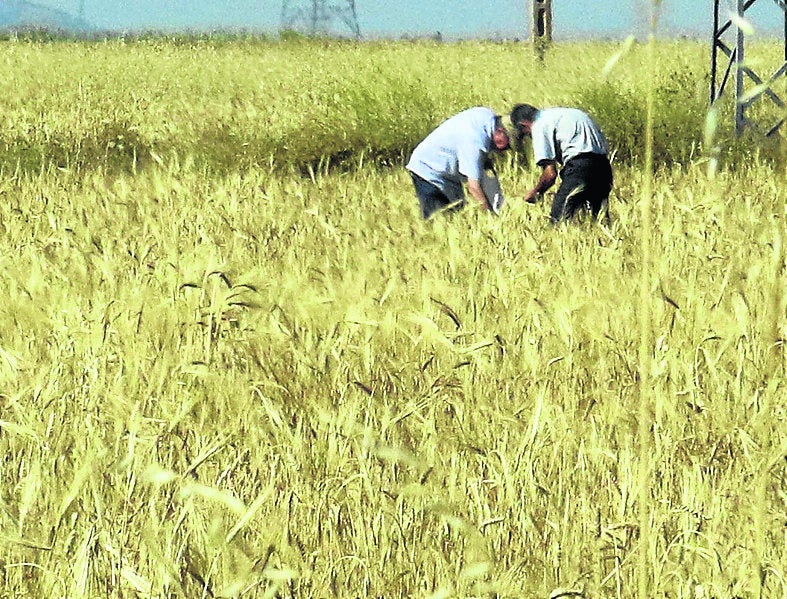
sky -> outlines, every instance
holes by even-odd
[[[100,29],[126,31],[151,30],[255,30],[274,33],[282,26],[282,3],[287,2],[291,7],[310,6],[315,0],[30,0],[36,4],[65,11],[76,16],[81,12],[84,19]],[[442,34],[446,39],[472,37],[528,37],[527,9],[531,0],[355,0],[361,33],[365,37]],[[555,39],[565,39],[594,37],[623,38],[631,34],[642,35],[647,29],[650,0],[553,0],[553,31]],[[662,0],[658,32],[665,35],[711,36],[713,0]],[[758,0],[745,14],[757,32],[781,33],[785,14],[773,0]],[[725,13],[734,5],[734,0],[722,0]],[[329,4],[347,5],[349,0],[324,0]],[[336,20],[332,30],[350,32]]]

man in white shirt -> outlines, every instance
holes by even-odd
[[[410,171],[423,218],[428,218],[437,211],[460,209],[464,204],[464,183],[472,197],[478,201],[483,209],[490,209],[493,198],[487,198],[481,186],[484,170],[491,161],[493,151],[503,152],[510,147],[509,136],[500,116],[488,107],[474,107],[466,110],[444,121],[415,148],[406,167]]]
[[[550,216],[552,223],[570,219],[580,211],[590,211],[595,219],[606,204],[613,185],[612,169],[608,158],[609,148],[607,140],[598,125],[585,113],[579,109],[558,107],[540,110],[528,104],[517,104],[511,112],[511,120],[517,138],[531,136],[535,163],[543,169],[536,186],[525,195],[526,202],[533,203],[556,182],[559,164],[563,167],[560,173],[561,182],[553,201]]]

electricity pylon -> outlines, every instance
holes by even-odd
[[[758,0],[735,0],[737,4],[736,11],[730,18],[723,21],[720,16],[720,0],[713,0],[713,39],[711,57],[710,101],[712,105],[722,96],[734,66],[735,88],[735,134],[741,134],[746,127],[758,129],[751,119],[747,118],[747,110],[757,99],[766,98],[772,101],[782,112],[781,118],[765,130],[765,135],[770,136],[777,132],[779,128],[787,119],[787,105],[772,88],[772,83],[787,73],[787,0],[773,0],[783,14],[784,24],[784,62],[766,81],[759,77],[745,62],[746,38],[745,12]],[[727,65],[720,77],[719,52],[723,53],[728,59]],[[732,30],[735,35],[734,44],[725,41],[725,36]],[[755,84],[749,91],[744,90],[747,79]]]
[[[361,34],[356,5],[356,0],[346,0],[340,3],[330,3],[326,0],[313,0],[301,1],[283,0],[282,4],[281,21],[282,29],[303,29],[312,35],[320,33],[328,33],[334,20],[338,19],[348,27],[356,38],[360,38]]]

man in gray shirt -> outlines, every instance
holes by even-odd
[[[561,182],[552,204],[550,219],[554,223],[570,219],[581,210],[589,210],[595,219],[606,204],[613,184],[612,170],[608,157],[609,148],[606,138],[596,123],[580,109],[559,107],[540,110],[528,104],[517,104],[510,114],[516,137],[531,136],[535,163],[543,169],[540,177],[534,188],[526,194],[525,201],[535,203],[538,197],[551,187],[558,177],[557,164],[562,166],[560,173]]]
[[[490,209],[493,198],[487,198],[481,186],[481,180],[490,161],[492,151],[506,151],[510,145],[508,133],[499,116],[490,108],[476,107],[465,110],[443,122],[415,148],[406,167],[410,172],[420,204],[422,216],[427,219],[435,212],[445,209],[457,209],[464,205],[463,183],[467,185],[470,195],[477,200],[484,209]]]

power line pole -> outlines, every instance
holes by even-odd
[[[530,33],[531,39],[536,55],[539,60],[543,60],[545,56],[546,50],[552,41],[552,0],[530,0]]]
[[[358,17],[356,2],[355,0],[347,0],[346,5],[337,5],[333,8],[336,14],[352,32],[356,39],[361,39],[361,32]]]
[[[330,19],[325,8],[326,4],[325,0],[311,0],[307,3],[294,3],[287,0],[283,0],[281,18],[282,28],[287,29],[293,29],[302,28],[312,35],[327,31]]]
[[[309,34],[314,35],[320,33],[324,34],[329,32],[333,21],[337,18],[348,27],[356,38],[360,38],[361,34],[358,16],[356,0],[348,0],[340,4],[330,4],[325,0],[310,0],[300,3],[289,0],[282,0],[281,25],[282,29],[305,29]]]
[[[787,118],[787,105],[770,86],[773,82],[787,73],[787,0],[773,0],[783,13],[784,23],[784,62],[766,81],[759,77],[745,62],[746,37],[745,12],[758,0],[738,0],[735,16],[722,22],[720,15],[720,0],[714,0],[713,11],[713,39],[711,53],[711,65],[710,100],[712,106],[722,96],[734,66],[735,86],[735,132],[740,135],[746,127],[757,129],[755,125],[747,116],[747,109],[760,98],[768,98],[780,109],[783,116],[765,131],[766,136],[774,135]],[[718,56],[721,51],[728,59],[727,66],[721,74]],[[734,45],[725,39],[725,35],[734,29],[735,37]],[[745,84],[750,81],[755,84],[747,93]]]

